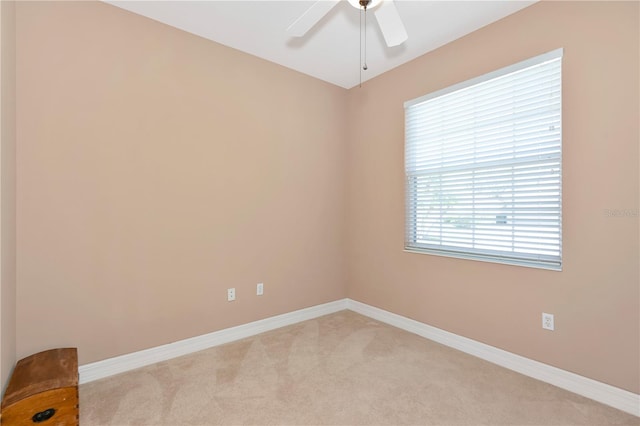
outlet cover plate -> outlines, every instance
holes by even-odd
[[[552,314],[544,313],[543,311],[542,316],[542,328],[545,329],[552,331],[554,330],[554,315]]]

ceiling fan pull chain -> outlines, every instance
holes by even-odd
[[[363,70],[367,70],[368,69],[366,56],[367,56],[367,7],[365,4],[364,9],[364,61]]]
[[[359,27],[360,43],[359,50],[360,56],[359,65],[360,71],[359,69],[360,79],[359,87],[361,88],[362,84],[362,32],[362,10],[360,10],[359,13],[359,23],[360,29]]]
[[[360,28],[360,83],[359,87],[363,86],[362,85],[362,70],[366,71],[368,68],[366,58],[366,39],[367,17],[367,7],[371,2],[371,0],[359,0],[360,10],[360,22],[359,20]],[[363,35],[363,30],[362,21],[363,9],[364,11],[364,62],[363,59],[363,41],[362,43]]]

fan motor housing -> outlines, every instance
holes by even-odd
[[[384,0],[348,0],[349,4],[358,9],[366,8],[367,10],[371,10],[380,4]]]

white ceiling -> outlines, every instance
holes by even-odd
[[[202,1],[106,1],[119,7],[295,70],[345,88],[355,87],[360,81],[360,54],[359,11],[344,1],[339,4],[302,38],[291,38],[286,31],[287,27],[315,2],[306,0],[272,1],[268,0]],[[395,0],[397,10],[404,23],[409,38],[404,44],[391,48],[387,47],[372,12],[368,14],[367,39],[367,71],[361,72],[363,82],[535,3],[536,0],[466,1]]]

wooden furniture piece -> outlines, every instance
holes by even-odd
[[[79,426],[78,375],[77,348],[60,348],[38,353],[18,361],[10,380],[3,399],[1,409],[1,420],[2,426],[31,426],[35,425],[52,426]]]

